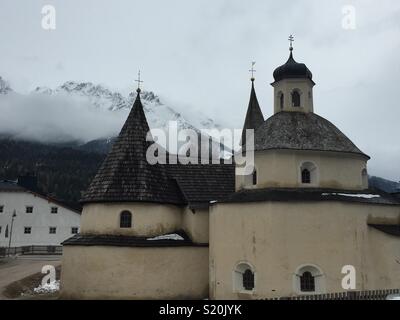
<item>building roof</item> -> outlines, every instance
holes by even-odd
[[[20,193],[26,192],[30,193],[43,199],[54,203],[67,209],[75,212],[79,214],[81,213],[81,212],[80,208],[76,208],[62,201],[57,199],[38,191],[39,190],[32,190],[22,186],[16,181],[6,180],[0,180],[0,192],[22,192]]]
[[[374,228],[378,230],[387,234],[395,236],[400,237],[400,225],[391,225],[373,224],[368,224],[369,226]]]
[[[147,202],[180,205],[200,203],[207,203],[212,200],[216,200],[227,195],[227,193],[234,192],[234,166],[221,164],[207,165],[157,164],[153,165],[149,164],[146,158],[146,152],[152,141],[145,141],[149,128],[140,99],[140,95],[138,94],[131,111],[120,133],[113,146],[81,200],[81,203],[106,202]]]
[[[145,116],[140,98],[140,91],[138,88],[138,94],[128,117],[119,135],[103,163],[80,201],[83,203],[92,202],[125,202],[129,201],[146,202],[154,202],[176,204],[182,203],[183,199],[176,182],[168,177],[165,169],[161,166],[157,164],[153,165],[149,164],[146,158],[146,152],[152,141],[147,141],[146,138],[150,130]]]
[[[247,144],[246,143],[246,130],[249,129],[253,129],[254,131],[261,126],[264,122],[264,117],[260,108],[254,87],[254,78],[252,78],[252,84],[250,98],[248,107],[245,120],[243,127],[241,143],[243,145]]]
[[[304,63],[299,63],[294,60],[293,56],[292,47],[291,49],[289,58],[286,63],[274,70],[273,76],[276,82],[277,82],[284,79],[299,78],[304,78],[308,79],[312,81],[312,74],[311,72]]]
[[[282,111],[272,116],[268,119],[256,130],[255,137],[255,151],[275,149],[309,150],[318,151],[329,151],[350,153],[363,155],[368,158],[362,151],[333,124],[319,115],[313,113],[293,112]]]
[[[173,235],[178,235],[182,240],[176,240],[161,236],[154,238],[119,235],[96,235],[78,234],[66,240],[61,244],[64,246],[106,246],[129,247],[175,247],[190,246],[205,247],[209,244],[197,244],[192,241],[182,229],[173,233]]]
[[[208,204],[210,201],[222,199],[235,191],[235,164],[189,164],[187,165],[177,164],[175,165],[166,165],[169,176],[175,178],[186,202],[192,207],[203,206],[200,204]]]
[[[293,188],[268,188],[264,189],[245,189],[232,194],[217,202],[220,203],[233,203],[256,202],[270,201],[283,202],[334,201],[351,202],[372,204],[391,205],[400,205],[400,201],[391,195],[386,193],[371,191],[348,191],[344,190],[322,189],[301,188],[297,189]]]

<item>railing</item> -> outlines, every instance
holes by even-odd
[[[33,246],[11,247],[12,248],[4,247],[0,247],[0,257],[5,257],[15,255],[61,255],[62,253],[62,246],[54,246],[48,245],[50,246],[42,245],[31,245]]]
[[[389,295],[400,294],[400,289],[385,289],[383,290],[356,291],[332,293],[312,295],[302,295],[290,297],[286,297],[274,298],[268,300],[385,300]]]

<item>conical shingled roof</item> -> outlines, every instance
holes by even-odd
[[[184,201],[181,193],[175,180],[169,178],[165,168],[159,164],[153,165],[149,164],[146,158],[146,152],[149,145],[154,142],[145,140],[149,130],[149,126],[146,119],[140,97],[140,90],[138,90],[138,94],[128,117],[118,137],[114,143],[111,150],[104,161],[81,200],[81,203],[98,202],[150,202],[176,204],[182,204]]]
[[[252,79],[252,85],[249,103],[245,120],[243,128],[242,135],[241,144],[244,146],[246,143],[246,130],[249,129],[253,129],[254,131],[260,127],[264,122],[264,117],[260,108],[254,87],[254,79]]]

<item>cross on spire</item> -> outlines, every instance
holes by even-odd
[[[134,81],[138,83],[137,92],[139,93],[141,91],[140,86],[141,83],[143,83],[143,81],[141,81],[141,74],[139,69],[138,74],[138,79]]]
[[[256,72],[256,69],[255,71],[254,67],[256,63],[257,62],[253,61],[251,67],[252,68],[248,71],[251,72],[251,81],[254,81],[255,80],[254,76],[254,72]]]
[[[294,36],[291,34],[288,39],[290,43],[290,51],[293,51],[293,48]]]

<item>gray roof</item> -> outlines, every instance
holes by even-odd
[[[242,139],[241,141],[242,145],[246,145],[246,131],[247,129],[251,129],[255,130],[261,126],[264,122],[264,117],[260,108],[254,87],[254,79],[252,79],[252,84],[250,98],[248,107],[244,124],[242,132]]]
[[[138,94],[128,117],[119,135],[99,170],[81,199],[81,203],[94,202],[106,202],[145,201],[163,203],[178,204],[182,202],[182,196],[175,181],[169,178],[165,169],[159,165],[150,165],[146,158],[146,151],[151,142],[147,141],[146,138],[149,128],[143,109],[139,94]]]
[[[78,234],[66,240],[61,244],[64,246],[105,246],[128,247],[180,247],[185,246],[208,247],[208,244],[202,243],[194,243],[186,233],[182,229],[172,233],[181,236],[184,240],[177,240],[161,238],[159,239],[148,240],[148,237],[144,237],[120,235],[109,235],[105,234],[101,235],[87,234]]]
[[[307,202],[330,201],[350,202],[385,205],[393,205],[400,206],[400,201],[391,195],[383,192],[379,192],[371,190],[366,190],[358,191],[315,188],[266,188],[264,189],[243,189],[230,195],[225,198],[218,201],[220,203],[230,203],[263,202],[267,201],[278,202]]]
[[[369,158],[348,138],[334,125],[324,118],[313,113],[293,112],[287,112],[283,111],[276,114],[265,121],[255,132],[255,151],[275,149],[310,150],[317,151],[328,151],[350,153],[359,154]]]
[[[149,131],[149,127],[145,116],[139,94],[138,94],[131,111],[120,133],[113,146],[81,200],[81,203],[106,202],[141,202],[164,203],[195,206],[199,203],[207,203],[211,200],[217,200],[234,191],[235,186],[234,165],[216,164],[204,165],[160,164],[150,165],[145,157],[148,146],[154,142],[146,141],[146,136]]]

